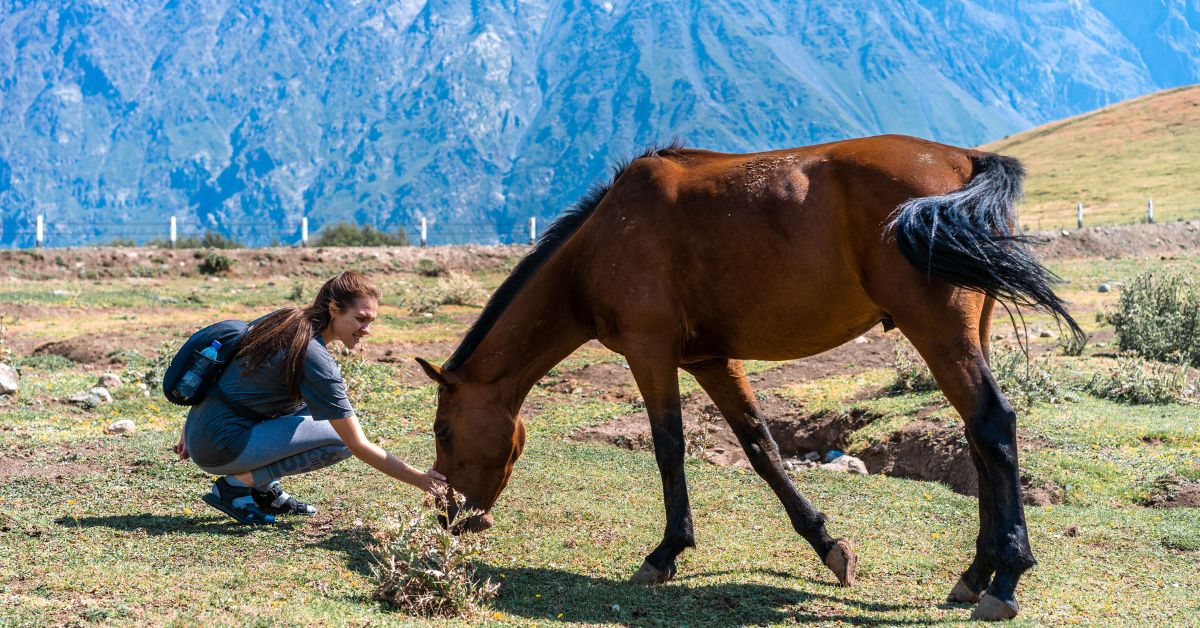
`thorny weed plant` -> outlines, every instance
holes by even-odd
[[[1137,276],[1122,292],[1116,310],[1105,316],[1106,321],[1114,326],[1120,350],[1134,352],[1143,358],[1200,367],[1200,292],[1192,278],[1176,273],[1158,273],[1151,271]]]
[[[376,584],[372,597],[406,613],[428,617],[461,617],[475,615],[480,607],[496,595],[501,585],[477,574],[477,563],[487,550],[483,534],[455,534],[441,526],[437,518],[447,516],[446,510],[405,508],[374,530],[374,542],[369,549],[372,557],[371,572]],[[459,517],[469,517],[478,513],[460,510]]]
[[[924,392],[938,390],[938,385],[925,361],[911,349],[902,344],[896,344],[895,349],[893,366],[897,376],[888,387],[888,391],[899,394],[913,392]]]

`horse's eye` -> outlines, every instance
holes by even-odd
[[[440,439],[444,439],[448,436],[449,432],[449,424],[442,423],[435,425],[434,430],[436,438]]]

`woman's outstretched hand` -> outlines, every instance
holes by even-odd
[[[448,488],[447,478],[439,472],[431,468],[429,471],[419,478],[417,485],[420,489],[434,496],[441,496],[445,494]]]
[[[179,461],[185,461],[190,457],[183,434],[181,434],[179,441],[172,449],[179,457]]]

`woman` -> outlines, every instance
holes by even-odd
[[[191,457],[202,469],[219,477],[203,501],[245,524],[274,523],[276,514],[316,514],[314,508],[289,496],[280,486],[280,478],[330,466],[353,455],[389,476],[435,494],[445,489],[445,477],[435,471],[421,472],[383,450],[365,437],[348,399],[340,369],[326,348],[327,341],[338,340],[351,349],[366,335],[377,314],[380,291],[363,274],[348,270],[325,282],[310,306],[285,308],[253,322],[241,342],[236,356],[200,404],[192,407],[176,450],[182,460]]]

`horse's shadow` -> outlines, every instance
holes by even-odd
[[[721,576],[748,577],[744,572],[709,572],[679,576],[673,584],[651,587],[552,568],[530,567],[499,567],[484,563],[477,565],[478,575],[502,584],[497,597],[489,603],[490,609],[538,623],[553,621],[588,624],[657,625],[747,625],[815,621],[819,622],[921,624],[935,623],[932,619],[911,619],[881,618],[880,613],[893,613],[919,608],[911,605],[856,600],[839,594],[831,584],[817,584],[830,588],[830,593],[805,591],[753,582],[727,582]],[[362,529],[338,529],[312,545],[343,553],[347,568],[370,578],[371,557],[366,548],[370,538]],[[754,575],[793,579],[799,576],[770,570],[758,570]],[[711,584],[695,584],[702,579],[719,580]],[[858,609],[853,612],[844,612],[846,606]]]

